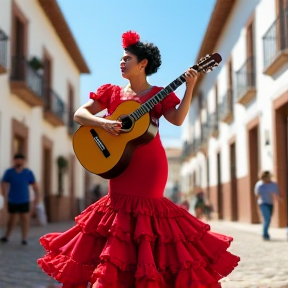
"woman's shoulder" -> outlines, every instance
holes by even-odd
[[[102,102],[108,100],[111,96],[120,92],[121,88],[120,86],[112,84],[103,84],[95,91],[97,92],[90,92],[90,99],[99,100],[103,99],[102,100]]]
[[[122,88],[118,85],[107,83],[108,84],[104,84],[100,86],[97,90],[97,94],[99,92],[105,93],[103,92],[114,90],[118,90]]]

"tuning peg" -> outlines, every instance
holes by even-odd
[[[213,67],[207,67],[209,68],[205,68],[202,70],[204,73],[208,73],[212,71],[213,71]]]

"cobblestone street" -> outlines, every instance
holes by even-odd
[[[0,243],[0,261],[1,265],[0,274],[0,288],[48,288],[56,286],[56,282],[40,270],[36,262],[38,258],[44,254],[44,250],[39,243],[39,237],[46,233],[54,231],[62,231],[70,227],[74,223],[50,224],[44,227],[31,227],[30,236],[28,240],[28,245],[26,246],[21,245],[20,230],[14,231],[8,243]]]
[[[271,229],[272,242],[263,242],[261,238],[261,225],[249,225],[227,222],[212,222],[211,225],[213,231],[226,234],[234,237],[233,244],[229,251],[240,256],[241,260],[240,264],[235,271],[231,273],[228,277],[222,280],[222,288],[288,288],[288,263],[287,259],[288,251],[288,243],[286,240],[286,233],[285,229]],[[44,234],[51,231],[61,231],[70,227],[74,224],[72,223],[51,224],[45,227],[32,227],[30,235],[29,243],[26,247],[21,245],[19,231],[15,231],[9,243],[0,245],[0,261],[1,265],[0,274],[0,288],[48,288],[56,287],[56,282],[44,274],[37,266],[36,261],[44,252],[42,248],[39,244],[39,237]]]
[[[211,229],[217,232],[229,235],[235,238],[229,251],[241,257],[241,261],[236,269],[224,279],[222,279],[222,288],[288,288],[288,263],[287,259],[288,251],[288,244],[286,236],[286,229],[276,229],[270,228],[271,240],[270,242],[263,241],[261,235],[262,225],[250,225],[228,222],[212,222]]]

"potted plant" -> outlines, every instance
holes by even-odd
[[[43,68],[43,64],[41,60],[38,58],[34,56],[29,62],[29,65],[33,70],[38,71],[38,70]]]

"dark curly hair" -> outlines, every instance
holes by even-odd
[[[125,48],[125,51],[129,52],[135,55],[137,58],[139,62],[147,58],[148,62],[148,63],[145,69],[145,72],[147,76],[151,75],[157,72],[158,69],[161,65],[161,55],[159,50],[157,46],[156,46],[152,43],[144,43],[140,41],[136,43],[129,46]]]

